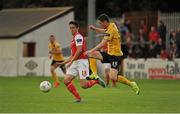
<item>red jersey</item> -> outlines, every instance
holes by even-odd
[[[149,40],[152,41],[157,42],[159,38],[159,33],[157,32],[150,32],[149,35]]]
[[[86,45],[85,39],[80,33],[76,33],[73,37],[71,41],[71,52],[72,56],[74,56],[77,50],[77,46],[81,46],[80,45],[82,46],[82,51],[79,57],[77,58],[80,59],[87,59],[87,57],[88,56],[84,55],[84,52],[87,50]]]

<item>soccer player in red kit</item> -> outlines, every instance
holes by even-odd
[[[58,63],[61,65],[66,64],[67,70],[66,75],[65,73],[64,83],[69,91],[73,94],[76,100],[74,101],[77,102],[81,102],[81,98],[74,85],[72,81],[73,79],[74,81],[75,77],[79,75],[80,83],[81,87],[84,89],[90,88],[91,87],[96,84],[98,84],[104,87],[106,86],[104,81],[100,78],[97,80],[88,80],[87,82],[86,77],[90,76],[89,75],[89,64],[88,59],[86,55],[84,55],[84,53],[86,50],[86,45],[85,38],[78,32],[79,28],[79,26],[77,22],[75,21],[70,21],[69,23],[69,27],[71,32],[73,36],[72,40],[71,41],[71,56],[66,60],[62,63]]]

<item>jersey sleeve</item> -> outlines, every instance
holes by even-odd
[[[84,45],[83,44],[83,37],[80,35],[76,35],[75,38],[75,42],[76,46]]]
[[[48,46],[49,51],[53,50],[52,49],[51,45],[49,43]]]

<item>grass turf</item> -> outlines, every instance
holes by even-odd
[[[41,112],[65,112],[63,113],[73,112],[77,113],[78,112],[100,112],[104,113],[131,112],[180,112],[180,80],[138,80],[139,87],[141,88],[141,92],[139,96],[135,95],[135,93],[127,86],[119,83],[117,88],[102,88],[98,85],[86,90],[80,88],[78,80],[74,81],[80,94],[83,98],[83,103],[73,103],[73,97],[66,88],[62,82],[59,88],[55,89],[54,88],[48,93],[44,93],[39,90],[39,83],[44,80],[49,80],[52,82],[51,78],[37,77],[24,77],[10,78],[0,77],[0,113],[11,112],[29,112],[27,113],[34,112],[36,113]]]

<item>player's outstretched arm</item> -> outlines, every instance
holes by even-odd
[[[68,67],[72,64],[72,62],[78,58],[82,52],[82,46],[80,45],[81,46],[77,46],[77,50],[74,56],[71,55],[68,59],[61,63],[58,63],[60,66],[66,64],[67,64],[67,68]]]
[[[71,56],[63,62],[59,63],[57,61],[57,63],[59,66],[64,65],[70,62],[73,56]]]
[[[106,31],[106,29],[98,28],[93,25],[89,25],[89,29],[93,30],[99,33],[105,33]]]

